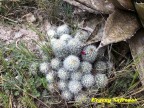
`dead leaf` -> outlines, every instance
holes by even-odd
[[[89,44],[95,43],[100,41],[103,36],[104,24],[106,23],[102,21],[103,22],[101,22],[95,26],[95,28],[92,33],[86,44],[88,45]]]
[[[79,3],[77,6],[82,9],[89,11],[89,9],[94,10],[94,13],[99,14],[97,13],[109,14],[113,12],[114,11],[114,7],[113,4],[105,0],[71,0],[73,1],[67,0],[63,0],[65,1],[75,6],[76,6],[76,3]],[[80,3],[82,6],[86,6],[84,7],[80,7]]]
[[[133,3],[132,5],[132,0],[118,0],[119,3],[125,8],[130,10],[134,10]]]
[[[134,10],[134,7],[131,0],[109,0],[107,1],[112,2],[115,7],[122,9],[130,10]]]
[[[144,28],[144,3],[135,3],[135,7],[141,22]]]
[[[81,22],[78,27],[81,29],[82,29],[89,32],[91,34],[89,38],[86,43],[86,45],[93,43],[95,43],[101,41],[102,35],[103,37],[103,31],[105,23],[105,18],[106,20],[107,16],[102,16],[98,14],[99,15],[94,15],[89,17]]]
[[[94,10],[90,8],[88,8],[88,7],[84,5],[79,3],[80,2],[76,2],[75,0],[62,0],[70,4],[83,10],[86,10],[91,13],[94,13]]]
[[[118,10],[116,11],[110,15],[106,22],[103,34],[103,37],[101,41],[101,46],[104,46],[109,44],[114,43],[121,41],[125,41],[127,39],[131,38],[139,28],[140,25],[139,24],[135,16],[136,15],[134,15],[131,13],[130,13],[123,11]]]
[[[134,60],[138,73],[139,71],[139,76],[142,84],[144,85],[144,29],[140,29],[135,35],[135,36],[131,38],[128,42],[129,42],[129,45],[131,50],[132,56]]]

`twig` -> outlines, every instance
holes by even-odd
[[[28,95],[37,100],[41,103],[48,108],[51,108],[49,106],[39,99],[32,95],[28,93],[15,84],[14,86],[18,88],[20,90],[21,90]]]
[[[16,23],[17,23],[19,22],[14,20],[1,15],[0,16],[1,17],[10,21]]]

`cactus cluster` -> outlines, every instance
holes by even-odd
[[[54,54],[53,60],[52,58],[50,62],[44,62],[40,64],[39,69],[40,71],[46,75],[46,79],[48,83],[48,90],[53,93],[55,88],[56,88],[60,91],[61,95],[62,98],[68,101],[75,99],[76,102],[85,101],[84,99],[86,98],[86,94],[82,94],[82,92],[88,91],[92,88],[96,87],[95,89],[107,87],[106,86],[108,82],[108,79],[105,73],[109,70],[108,65],[109,67],[108,62],[102,60],[98,60],[97,57],[97,47],[93,45],[82,46],[85,45],[82,43],[86,42],[90,35],[85,31],[82,30],[77,32],[75,36],[71,36],[70,32],[70,28],[65,24],[61,26],[60,26],[56,29],[49,30],[47,33],[49,37],[52,50]]]

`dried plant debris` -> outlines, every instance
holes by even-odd
[[[129,44],[133,58],[135,62],[138,73],[139,71],[139,76],[142,84],[144,85],[144,71],[143,73],[144,67],[144,45],[143,47],[144,39],[143,35],[144,33],[144,29],[140,29],[135,35],[135,36],[131,38],[128,42],[129,42]]]
[[[88,32],[89,36],[86,42],[85,40],[86,45],[87,44],[95,43],[101,41],[102,36],[103,38],[103,34],[105,23],[105,19],[107,19],[107,16],[95,15],[90,15],[92,16],[87,18],[83,21],[79,23],[81,24],[78,25],[78,28],[82,29],[82,33],[80,34],[86,34],[85,31]],[[80,31],[79,29],[78,31]]]
[[[9,44],[20,41],[20,40],[23,41],[30,50],[34,51],[36,47],[35,47],[36,45],[33,41],[33,40],[38,41],[39,39],[39,35],[38,37],[37,33],[23,25],[21,26],[13,26],[15,27],[8,25],[4,25],[0,24],[0,40],[3,42],[5,42],[5,44]]]
[[[67,0],[63,0],[69,3],[74,5],[75,6],[81,6],[76,4],[78,4],[78,3],[83,5],[86,7],[81,8],[83,7],[78,7],[80,8],[87,11],[90,11],[91,8],[94,12],[95,13],[99,14],[98,13],[108,14],[113,12],[114,11],[114,7],[113,4],[107,1],[103,0],[89,0],[91,1],[84,0],[73,0],[71,1]]]
[[[101,41],[101,40],[103,36],[104,29],[105,23],[105,21],[103,21],[101,22],[95,26],[95,28],[91,34],[90,38],[88,39],[87,44],[95,43]]]
[[[139,24],[137,21],[136,16],[131,13],[126,12],[124,11],[118,10],[116,11],[110,15],[106,22],[103,34],[103,37],[101,41],[101,46],[104,46],[109,44],[114,43],[128,39],[130,39],[135,33],[139,28],[140,25]]]

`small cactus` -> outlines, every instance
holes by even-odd
[[[69,34],[70,33],[70,29],[68,25],[65,24],[60,26],[57,28],[57,34],[59,37],[63,35],[64,34]]]
[[[99,73],[97,74],[96,74],[95,78],[96,86],[99,88],[104,88],[108,83],[108,79],[106,75],[105,74],[101,74]]]
[[[71,79],[74,80],[81,80],[82,74],[81,72],[72,72],[71,75]]]
[[[107,72],[108,66],[106,61],[96,61],[94,64],[94,69],[97,73],[101,73],[106,74]]]
[[[69,71],[75,71],[79,68],[80,64],[80,61],[78,57],[73,55],[71,55],[66,58],[65,59],[63,63],[65,69],[67,69]]]
[[[48,37],[49,39],[56,38],[57,38],[57,34],[55,29],[49,29],[47,32]]]
[[[52,48],[54,44],[55,46],[55,43],[59,40],[54,38],[52,39],[50,39],[50,44]]]
[[[60,38],[60,40],[65,41],[67,44],[72,38],[72,36],[67,34],[63,34]]]
[[[58,70],[62,67],[62,63],[60,59],[59,58],[55,58],[51,60],[51,65],[52,69],[57,70]]]
[[[71,81],[69,81],[68,87],[70,91],[71,92],[75,94],[76,94],[81,91],[82,87],[81,83],[79,81],[73,80]]]
[[[75,36],[75,38],[80,40],[82,42],[86,42],[90,35],[87,31],[83,30],[79,30],[79,32],[78,30]]]
[[[65,58],[68,54],[68,48],[66,42],[59,40],[57,40],[54,44],[53,42],[52,49],[56,57],[61,58]]]
[[[48,90],[52,93],[54,93],[56,91],[55,84],[53,83],[48,83],[47,88],[48,86]]]
[[[77,39],[73,38],[75,39],[71,39],[68,43],[68,49],[70,52],[70,54],[75,55],[80,55],[81,52],[83,47],[83,43]]]
[[[53,83],[55,79],[55,74],[57,74],[53,71],[52,71],[47,74],[46,75],[46,79],[48,82],[49,83]]]
[[[51,70],[50,63],[44,62],[42,63],[41,63],[39,68],[40,72],[45,73],[43,74],[49,73],[47,72]]]
[[[95,81],[94,80],[94,76],[90,74],[87,74],[83,76],[81,80],[83,86],[87,88],[88,88],[94,85]]]
[[[90,45],[88,46],[87,46],[83,49],[82,54],[82,58],[85,62],[86,61],[93,63],[96,59],[97,55],[97,50],[95,46],[94,45]]]
[[[86,61],[85,61],[83,62],[82,62],[80,66],[80,70],[84,73],[90,73],[92,70],[92,64]]]
[[[75,95],[75,96],[74,100],[75,98],[75,102],[82,103],[86,102],[87,100],[87,95],[83,93],[82,93]]]
[[[39,63],[35,62],[34,62],[30,65],[29,69],[29,71],[32,75],[36,75],[38,70]]]
[[[64,91],[62,91],[61,96],[62,98],[68,101],[70,101],[73,97],[73,95],[70,91],[66,90]]]
[[[70,76],[69,74],[71,74],[64,68],[60,68],[58,71],[58,77],[63,80],[67,80]]]
[[[66,90],[67,89],[67,85],[66,81],[62,80],[61,79],[58,83],[58,88],[61,90]]]

